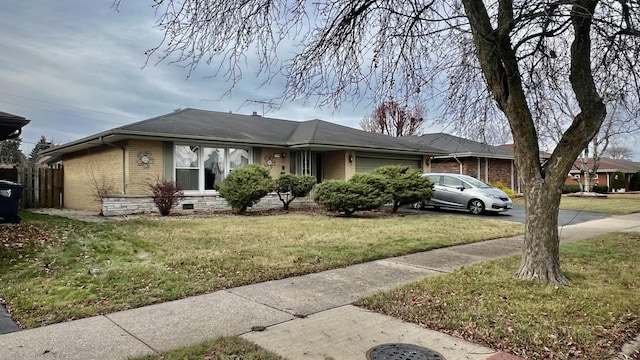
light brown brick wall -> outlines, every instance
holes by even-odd
[[[260,152],[261,154],[260,159],[254,159],[254,163],[258,163],[261,164],[269,169],[271,176],[275,179],[279,178],[282,173],[286,174],[290,173],[290,157],[289,150],[281,148],[262,148]],[[268,167],[267,162],[270,158],[272,162],[272,165]],[[275,154],[280,154],[280,157],[276,157]],[[282,157],[281,154],[285,154],[285,157]]]
[[[356,172],[356,165],[357,157],[356,157],[354,152],[350,151],[345,151],[343,160],[345,165],[345,176],[344,180],[347,180],[354,176]],[[350,156],[353,160],[352,162],[348,161]]]
[[[355,172],[355,163],[348,163],[348,152],[344,151],[325,152],[322,159],[323,163],[323,176],[324,180],[343,180],[347,179],[347,171],[348,167],[352,167]]]
[[[423,155],[422,169],[423,173],[429,173],[433,172],[431,166],[430,156],[426,155],[424,157]]]
[[[122,150],[112,147],[104,146],[67,157],[63,159],[65,172],[64,179],[64,208],[86,210],[100,212],[100,204],[95,195],[97,187],[104,188],[110,188],[112,193],[120,194],[123,192],[122,185],[122,176],[123,172],[122,161]]]
[[[154,141],[130,140],[127,144],[125,168],[126,194],[133,195],[143,195],[148,193],[148,184],[157,182],[158,180],[162,180],[163,170],[163,143]],[[144,153],[148,154],[151,160],[148,165],[143,165],[140,161],[140,156]]]

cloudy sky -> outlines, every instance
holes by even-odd
[[[23,129],[23,150],[27,155],[42,135],[57,144],[68,142],[108,129],[168,113],[176,109],[188,107],[247,114],[256,111],[270,117],[301,121],[317,118],[357,128],[361,119],[372,112],[372,105],[365,100],[357,105],[346,103],[338,110],[331,108],[316,108],[314,100],[285,103],[275,107],[259,103],[278,97],[284,90],[283,79],[276,79],[267,86],[261,86],[265,79],[258,78],[250,56],[241,82],[227,95],[231,85],[222,77],[215,77],[216,66],[202,64],[189,78],[187,70],[167,62],[156,64],[157,57],[147,58],[145,51],[159,44],[163,33],[156,26],[156,15],[150,0],[124,0],[118,12],[112,6],[114,0],[0,0],[0,111],[16,114],[30,119],[31,123]],[[436,115],[426,114],[428,132],[447,131],[431,121]],[[640,161],[640,150],[635,150],[634,158]],[[631,147],[640,149],[640,144],[636,143]]]
[[[294,120],[307,120],[317,118],[357,128],[361,119],[372,111],[369,104],[352,105],[344,104],[340,110],[315,108],[314,103],[288,103],[276,108],[256,102],[272,99],[283,92],[282,84],[277,81],[268,86],[260,86],[264,79],[257,78],[255,71],[245,70],[242,82],[227,96],[223,96],[231,86],[222,78],[213,78],[215,67],[202,66],[188,79],[186,69],[167,63],[154,64],[154,57],[146,67],[147,58],[144,52],[160,43],[162,33],[155,25],[156,16],[151,1],[135,0],[124,1],[118,12],[112,8],[112,0],[66,0],[62,1],[40,0],[1,0],[0,6],[0,110],[30,119],[31,123],[23,129],[23,149],[27,154],[42,135],[57,143],[63,143],[122,125],[167,113],[179,108],[189,107],[249,114],[253,111],[272,117]]]

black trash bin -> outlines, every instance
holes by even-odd
[[[0,180],[0,222],[20,223],[20,218],[18,215],[18,210],[19,200],[23,191],[23,186],[16,183],[4,180]]]

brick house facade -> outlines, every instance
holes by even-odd
[[[108,216],[150,211],[149,185],[163,179],[176,182],[184,191],[186,198],[180,205],[183,210],[217,210],[229,208],[215,188],[233,170],[249,164],[260,164],[268,168],[273,179],[288,173],[314,176],[318,182],[330,179],[346,180],[358,172],[364,172],[373,166],[408,164],[424,173],[429,171],[429,159],[446,152],[426,145],[417,145],[404,139],[367,132],[319,120],[293,121],[261,117],[257,114],[245,115],[194,109],[181,109],[174,112],[102,132],[43,151],[43,156],[49,156],[49,162],[62,161],[65,167],[64,208],[99,211]],[[274,197],[270,196],[260,202],[260,206],[273,203]],[[96,197],[96,189],[102,187],[106,196]]]
[[[408,138],[416,142],[445,150],[449,154],[442,156],[436,156],[430,160],[431,172],[439,172],[460,174],[472,176],[487,183],[499,181],[516,192],[521,193],[514,161],[513,151],[442,133],[434,133]]]

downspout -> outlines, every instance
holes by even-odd
[[[459,174],[463,175],[463,165],[461,161],[459,160],[455,154],[454,152],[453,157],[458,163],[459,165]]]
[[[120,146],[110,143],[105,143],[102,136],[98,138],[102,144],[108,145],[118,149],[122,150],[122,194],[125,195],[126,193],[126,163],[125,165],[126,159],[126,149],[124,146]]]
[[[485,182],[488,183],[489,181],[489,159],[487,158],[485,158]]]
[[[512,160],[510,164],[511,169],[510,173],[511,171],[511,189],[515,189],[514,169],[514,160]]]

